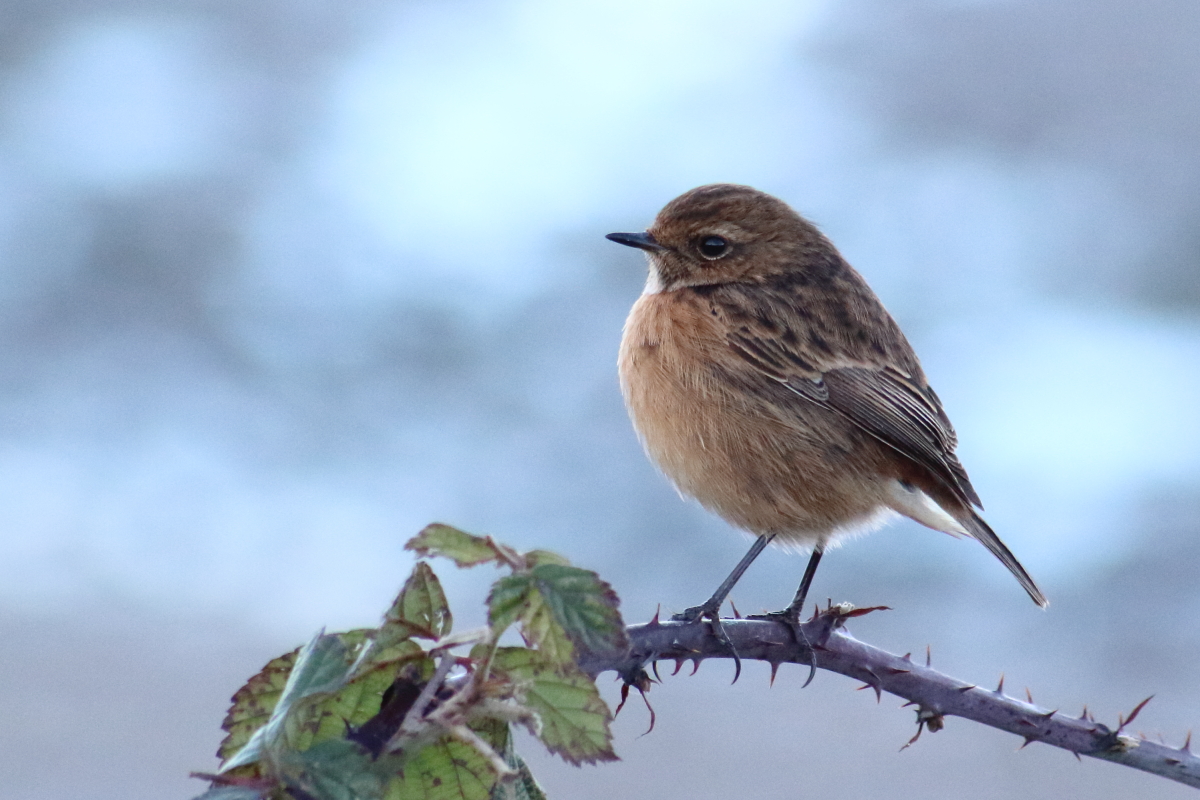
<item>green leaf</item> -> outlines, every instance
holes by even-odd
[[[222,770],[228,771],[254,763],[266,757],[276,761],[285,750],[304,751],[314,743],[344,736],[347,725],[360,725],[378,713],[383,695],[394,679],[398,667],[390,665],[385,669],[360,670],[354,680],[347,682],[355,649],[364,645],[370,631],[359,630],[337,635],[320,635],[297,655],[283,691],[279,695],[265,724],[260,724],[240,750],[232,751]],[[265,691],[251,698],[255,710],[260,710],[270,699]],[[278,670],[272,670],[270,677],[278,683]]]
[[[293,714],[294,724],[289,724],[288,745],[301,750],[308,748],[313,743],[345,736],[347,725],[358,727],[365,723],[379,712],[385,692],[395,679],[396,668],[369,671],[357,677],[337,692]]]
[[[517,772],[517,777],[513,780],[506,782],[498,782],[492,789],[491,800],[547,800],[545,794],[534,778],[528,766],[516,752],[512,736],[508,735],[505,747],[501,751],[507,764]]]
[[[536,646],[545,658],[556,663],[575,664],[575,647],[566,630],[546,602],[543,594],[535,589],[527,594],[527,603],[522,619],[522,633],[527,643]]]
[[[489,800],[492,787],[497,783],[497,777],[488,759],[473,747],[447,736],[422,748],[404,763],[403,774],[391,782],[385,795],[386,800]]]
[[[292,714],[288,724],[288,745],[299,750],[305,750],[315,742],[345,737],[348,725],[359,728],[380,713],[384,695],[396,679],[402,667],[420,678],[428,679],[434,669],[434,662],[414,641],[404,640],[383,649],[373,647],[355,665],[352,678],[343,688],[332,694],[309,703]],[[360,630],[341,635],[350,647],[363,644],[373,631]]]
[[[492,561],[502,561],[510,563],[516,559],[516,554],[507,548],[497,544],[489,537],[479,537],[449,526],[435,523],[428,526],[406,544],[406,548],[414,551],[422,556],[440,556],[452,559],[461,567],[469,567]]]
[[[493,661],[493,671],[513,682],[527,707],[537,715],[541,722],[540,739],[548,749],[574,764],[613,760],[617,758],[612,749],[610,728],[611,713],[601,698],[592,680],[571,663],[553,663],[537,651],[524,648],[498,648]]]
[[[519,755],[513,752],[508,764],[518,771],[517,777],[509,783],[498,783],[493,790],[492,800],[547,800],[546,795],[535,779],[526,763]]]
[[[511,736],[508,723],[503,720],[489,717],[473,720],[468,726],[485,741],[498,753],[504,752],[511,740]]]
[[[385,623],[372,644],[359,659],[355,665],[353,681],[373,670],[386,669],[389,675],[394,674],[394,667],[426,657],[426,653],[419,644],[407,638],[399,628],[391,628]],[[397,636],[389,636],[393,632]]]
[[[624,624],[618,609],[619,600],[609,584],[600,579],[596,573],[575,567],[545,562],[533,568],[531,575],[533,582],[553,617],[581,652],[606,652],[626,649],[629,645]]]
[[[427,563],[419,561],[392,606],[386,614],[384,626],[380,629],[380,640],[389,643],[398,638],[404,638],[409,635],[430,639],[439,639],[451,631],[453,619],[443,590],[439,580]],[[393,627],[400,630],[388,630]],[[403,631],[404,637],[398,636]]]
[[[222,772],[255,763],[263,758],[277,756],[282,742],[288,731],[289,717],[293,708],[302,701],[336,691],[344,686],[350,666],[350,652],[341,637],[319,633],[298,653],[294,666],[266,724],[254,731],[247,743],[222,766]]]
[[[591,571],[554,563],[541,563],[528,572],[520,572],[497,580],[488,598],[490,625],[497,634],[516,621],[520,621],[526,642],[542,651],[549,659],[562,663],[573,662],[575,651],[602,652],[625,649],[628,645],[623,621],[617,609],[619,602],[611,587]]]
[[[554,552],[546,550],[533,550],[524,554],[524,558],[527,565],[531,567],[546,563],[556,564],[564,566],[570,566],[569,560],[562,556]]]
[[[332,739],[321,742],[302,752],[290,751],[282,758],[280,778],[286,787],[298,790],[305,796],[322,800],[382,800],[389,777],[367,751],[352,742],[342,739]]]
[[[216,753],[223,762],[227,760],[247,743],[254,731],[266,724],[283,691],[299,650],[298,649],[269,661],[260,672],[252,677],[232,698],[232,705],[220,727],[228,733]]]
[[[490,626],[497,636],[514,622],[520,621],[522,635],[528,645],[537,647],[548,658],[557,662],[573,662],[574,647],[565,630],[545,602],[532,573],[524,572],[497,579],[488,598]]]
[[[433,664],[415,642],[403,640],[388,647],[374,647],[356,664],[353,678],[336,692],[292,708],[282,729],[289,747],[304,750],[314,742],[343,736],[347,725],[360,726],[379,712],[383,695],[395,678],[400,666],[423,660],[428,663],[416,665],[418,671],[430,672]],[[287,683],[299,651],[293,651],[270,662],[234,695],[233,704],[222,725],[228,734],[218,750],[218,757],[227,762],[248,743],[254,733],[270,720]],[[360,629],[335,636],[345,645],[345,658],[365,643],[376,631]],[[241,774],[261,774],[261,770],[243,765]],[[225,772],[237,768],[226,765]]]
[[[501,577],[494,583],[487,599],[489,610],[489,625],[497,635],[523,616],[530,602],[530,594],[533,589],[533,580],[527,572]]]

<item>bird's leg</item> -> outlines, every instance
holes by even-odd
[[[692,607],[672,617],[674,621],[692,622],[706,617],[711,621],[713,635],[729,649],[735,661],[734,683],[740,675],[741,668],[740,659],[735,648],[725,632],[719,616],[721,607],[732,589],[750,565],[766,546],[775,538],[775,534],[763,534],[758,536],[746,554],[708,600],[700,606]]]
[[[810,664],[810,674],[804,685],[808,685],[816,674],[815,653],[803,630],[800,626],[800,622],[806,598],[817,568],[823,554],[823,546],[818,544],[814,548],[798,589],[791,603],[784,610],[763,615],[758,618],[777,619],[783,621],[788,625],[792,632],[794,640],[797,644],[803,643],[813,655]]]
[[[823,554],[823,545],[816,545],[811,555],[799,587],[791,603],[781,614],[789,617],[798,623],[802,614],[806,598],[817,568]]]
[[[702,618],[717,619],[721,607],[732,589],[750,565],[775,536],[775,534],[764,534],[757,537],[749,550],[706,602],[699,606],[688,608],[683,612],[674,615],[672,619],[678,621],[692,622]]]

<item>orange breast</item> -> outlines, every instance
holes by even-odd
[[[727,413],[728,402],[712,376],[711,361],[716,355],[718,333],[694,299],[677,293],[643,294],[635,304],[626,323],[618,364],[622,389],[631,418],[650,456],[681,490],[706,502],[719,453],[715,451],[721,418]]]
[[[880,505],[873,492],[846,483],[844,470],[832,462],[819,434],[803,417],[804,401],[800,401],[800,415],[772,404],[765,390],[757,395],[727,379],[741,370],[748,380],[759,379],[730,351],[719,323],[704,299],[689,291],[644,294],[635,304],[625,325],[619,358],[621,386],[629,413],[648,454],[677,487],[736,526],[755,533],[775,533],[794,544],[807,545],[828,539],[833,532],[875,515]]]

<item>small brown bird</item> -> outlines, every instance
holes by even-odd
[[[609,233],[610,240],[646,251],[650,276],[625,325],[619,360],[620,383],[631,418],[649,455],[680,490],[736,526],[759,536],[747,554],[707,602],[676,617],[684,619],[712,618],[717,627],[720,607],[740,575],[770,542],[813,550],[794,601],[780,615],[796,626],[823,549],[839,537],[875,527],[897,512],[937,531],[976,538],[1006,566],[1040,607],[1048,602],[1029,575],[977,512],[980,501],[955,453],[956,434],[904,334],[866,283],[818,229],[779,199],[746,186],[719,184],[692,189],[666,205],[646,233]]]

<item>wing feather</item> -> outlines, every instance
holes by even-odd
[[[820,352],[822,348],[808,346],[804,337],[798,334],[782,335],[778,329],[759,335],[749,325],[742,325],[727,336],[731,349],[765,376],[786,386],[799,397],[841,414],[867,433],[924,468],[964,502],[981,508],[981,502],[955,452],[957,437],[938,397],[919,374],[915,377],[888,363],[882,357],[853,359],[835,352],[831,355]]]

